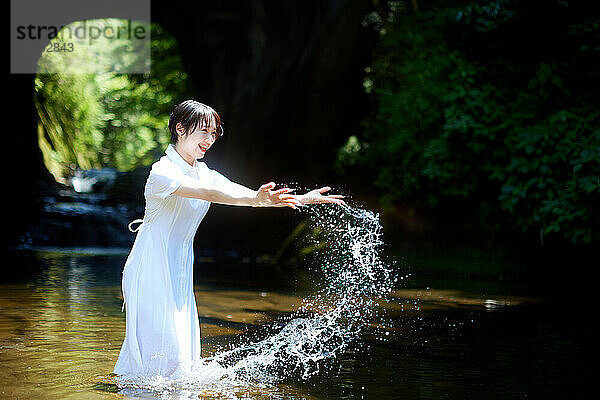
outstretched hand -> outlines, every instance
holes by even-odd
[[[295,190],[287,187],[276,190],[272,190],[276,185],[273,181],[261,186],[256,193],[256,205],[260,207],[271,207],[284,206],[296,209],[300,206],[311,204],[317,204],[332,203],[342,205],[346,205],[343,200],[344,196],[340,195],[323,195],[332,189],[328,186],[313,190],[301,195],[295,195],[289,194]]]
[[[287,187],[276,190],[271,190],[277,185],[273,182],[264,184],[260,187],[256,195],[256,200],[257,206],[264,207],[270,207],[285,206],[297,209],[297,206],[301,206],[302,204],[300,200],[298,200],[298,196],[287,194],[295,190]]]
[[[332,203],[341,205],[345,205],[345,203],[342,199],[345,197],[341,195],[322,195],[332,189],[327,186],[321,188],[310,191],[303,195],[297,197],[303,205],[310,204]]]

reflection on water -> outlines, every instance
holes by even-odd
[[[124,255],[94,256],[22,252],[9,257],[4,283],[0,284],[0,399],[48,399],[141,398],[353,399],[522,398],[582,398],[590,385],[591,318],[573,300],[565,303],[522,297],[487,297],[462,291],[396,288],[389,301],[379,304],[391,321],[388,325],[368,324],[355,343],[340,355],[332,368],[305,381],[291,379],[273,386],[233,388],[229,393],[178,391],[154,391],[118,388],[111,373],[124,335],[124,316],[121,312],[120,273],[124,260]],[[208,356],[247,335],[259,334],[268,324],[297,310],[303,300],[294,294],[273,292],[259,283],[253,288],[222,287],[216,284],[196,286],[196,295],[202,330],[203,356]],[[200,271],[196,283],[203,283]]]

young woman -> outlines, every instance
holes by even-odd
[[[114,371],[117,375],[132,377],[137,376],[160,375],[174,378],[191,371],[191,363],[201,357],[200,329],[193,288],[193,238],[211,203],[256,207],[296,207],[316,203],[343,203],[340,195],[322,195],[331,188],[325,187],[300,195],[292,195],[290,187],[274,190],[275,182],[266,183],[256,191],[231,181],[199,161],[223,132],[220,117],[212,108],[190,99],[176,106],[170,116],[169,127],[173,144],[169,145],[164,156],[153,165],[145,186],[145,211],[142,223],[136,230],[138,234],[125,264],[122,281],[122,288],[126,313],[126,333]]]

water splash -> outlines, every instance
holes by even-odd
[[[275,323],[271,328],[273,332],[261,340],[242,343],[232,349],[220,351],[210,357],[204,358],[192,366],[192,373],[175,379],[153,377],[119,382],[123,386],[145,387],[154,390],[189,390],[200,389],[221,392],[227,389],[248,385],[270,385],[291,379],[306,380],[328,366],[354,342],[365,327],[375,320],[381,325],[378,304],[388,296],[397,280],[389,266],[381,260],[379,252],[382,243],[382,230],[378,215],[370,211],[348,206],[319,205],[305,208],[311,224],[321,232],[316,241],[327,241],[327,246],[320,253],[316,267],[323,276],[323,287],[312,296],[304,299],[297,312],[285,320]]]

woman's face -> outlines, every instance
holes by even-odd
[[[199,158],[203,158],[205,154],[215,141],[217,137],[216,128],[214,125],[209,127],[205,125],[200,125],[193,131],[186,134],[184,129],[179,123],[177,126],[177,132],[180,133],[178,140],[175,146],[177,150],[187,162],[193,165],[193,161]]]

